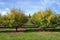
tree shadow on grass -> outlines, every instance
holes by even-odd
[[[60,29],[43,29],[45,30],[39,29],[28,29],[24,30],[17,30],[19,31],[13,30],[6,30],[2,31],[4,30],[0,31],[0,33],[5,33],[16,32],[44,32],[42,31],[47,32],[60,32]]]
[[[25,32],[25,30],[17,30],[19,31],[13,30],[8,30],[4,31],[0,31],[0,33],[5,33],[16,32]]]
[[[24,32],[44,32],[42,31],[47,32],[60,32],[60,29],[56,29],[54,28],[52,29],[28,29]]]
[[[54,29],[46,29],[47,31],[56,32],[60,32],[60,29],[56,29],[52,28]]]
[[[5,33],[16,32],[37,32],[39,31],[32,29],[34,30],[19,30],[17,31],[13,30],[9,31],[11,30],[4,31],[0,31],[0,33]]]

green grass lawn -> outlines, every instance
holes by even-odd
[[[0,40],[60,40],[60,32],[24,32],[26,33],[20,32],[1,32],[0,35]]]
[[[58,29],[57,32],[55,28],[55,32],[36,32],[36,31],[29,28],[25,28],[27,29],[27,32],[9,32],[16,29],[12,28],[14,29],[10,28],[6,28],[8,29],[0,29],[0,40],[60,40],[60,28],[58,32]],[[26,23],[30,26],[27,27],[32,27],[30,25],[32,24],[30,22]],[[52,30],[52,29],[51,28],[51,30]],[[29,30],[30,30],[30,31],[29,32]],[[2,31],[2,32],[1,33],[1,31]],[[4,31],[6,32],[3,32]]]

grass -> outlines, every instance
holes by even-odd
[[[13,33],[15,32],[11,32],[5,33],[7,32],[3,32],[1,33],[0,34],[0,40],[60,40],[60,32],[27,32],[23,33],[19,32],[15,33],[17,32]]]
[[[54,32],[36,32],[34,29],[30,28],[25,29],[27,30],[27,32],[11,32],[12,30],[15,30],[15,29],[12,29],[10,28],[10,29],[8,28],[8,29],[4,29],[4,30],[3,29],[0,29],[0,40],[60,40],[60,28],[59,31],[57,29],[54,29],[54,30],[57,30],[57,31]],[[28,27],[32,27],[30,26],[32,24],[29,22],[27,23],[29,25]],[[53,30],[53,29],[50,29],[50,30]],[[2,31],[3,30],[3,31]]]

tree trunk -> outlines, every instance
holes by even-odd
[[[16,31],[17,33],[18,29],[16,26]]]

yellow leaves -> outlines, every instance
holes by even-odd
[[[50,25],[48,24],[50,24],[54,23],[51,21],[55,20],[56,16],[51,10],[46,10],[42,12],[37,12],[37,13],[33,15],[31,20],[33,20],[33,23],[37,24],[37,25],[46,27]]]
[[[48,20],[52,20],[55,19],[56,16],[53,14],[51,14],[48,18]]]
[[[28,19],[23,12],[24,11],[14,9],[12,10],[11,10],[9,14],[2,16],[2,20],[3,26],[5,26],[14,27],[12,26],[17,27],[15,26],[19,27],[23,24],[27,22],[28,20]],[[1,19],[1,15],[0,17]]]
[[[26,21],[27,23],[26,19],[27,20],[26,16],[24,15],[22,11],[18,10],[11,10],[11,11],[8,18],[10,18],[10,23],[13,24],[11,23],[15,24],[12,26],[17,26],[17,27],[25,23]]]

